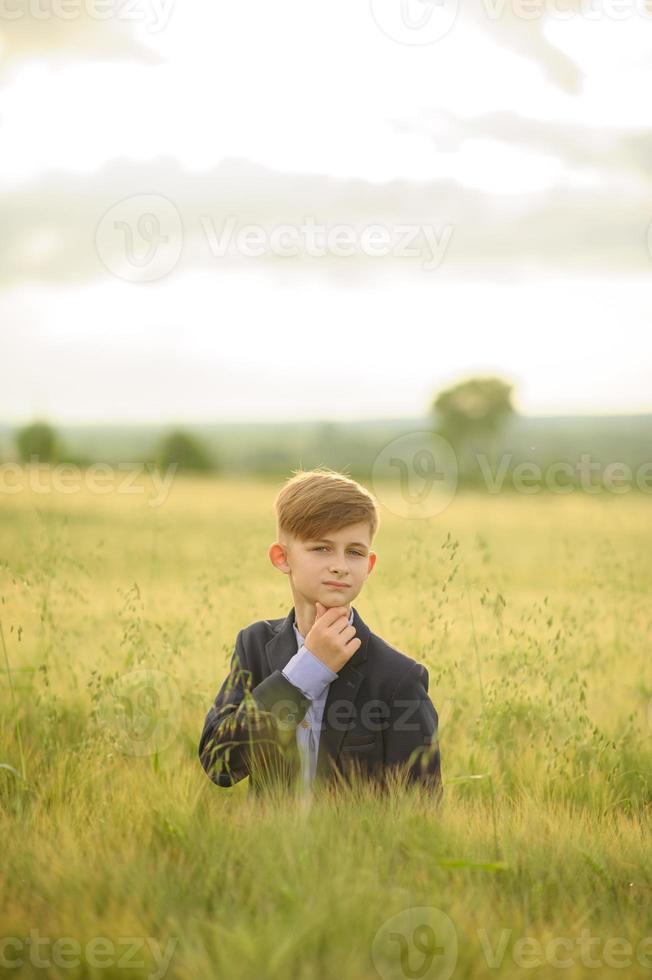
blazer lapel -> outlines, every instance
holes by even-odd
[[[271,673],[276,670],[282,670],[291,658],[297,651],[297,642],[293,627],[294,617],[294,607],[292,607],[286,618],[277,622],[275,626],[275,635],[265,644],[265,652],[269,668]]]
[[[352,625],[356,628],[356,635],[361,641],[361,645],[339,672],[337,678],[330,684],[325,705],[318,751],[316,778],[328,778],[331,774],[331,760],[338,757],[341,745],[349,720],[354,714],[356,697],[361,683],[364,677],[370,631],[354,607]],[[279,623],[275,635],[264,647],[270,671],[281,670],[297,651],[297,642],[293,627],[295,611],[293,606],[286,618]]]
[[[355,703],[359,688],[365,676],[368,642],[370,631],[359,615],[354,606],[352,624],[356,630],[356,635],[361,641],[361,645],[338,673],[337,678],[330,684],[324,709],[317,761],[316,780],[328,780],[332,775],[332,764],[339,756],[341,744],[350,721],[355,715]]]

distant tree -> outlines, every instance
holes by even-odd
[[[477,377],[469,379],[439,393],[432,405],[437,420],[436,431],[450,443],[458,455],[461,473],[465,473],[464,456],[471,445],[485,448],[493,446],[497,435],[509,417],[515,413],[512,403],[512,386],[497,377]]]
[[[36,421],[17,430],[15,440],[20,459],[24,462],[31,462],[32,457],[37,457],[39,463],[52,462],[57,460],[60,453],[60,447],[55,429],[46,422],[42,421]]]
[[[167,434],[162,440],[159,448],[158,457],[159,466],[164,469],[175,463],[179,470],[202,472],[208,472],[214,469],[214,464],[203,444],[193,436],[181,430],[176,430]]]

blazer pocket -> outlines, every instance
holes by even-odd
[[[373,734],[362,735],[346,734],[342,743],[342,749],[363,746],[367,746],[375,744],[376,740],[376,736]]]

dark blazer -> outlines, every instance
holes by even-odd
[[[385,789],[390,770],[410,784],[419,783],[439,798],[441,794],[440,752],[437,737],[438,715],[427,693],[429,680],[427,669],[370,631],[353,606],[353,624],[362,643],[329,687],[321,728],[315,782],[350,783],[353,772]],[[199,744],[199,757],[206,772],[218,786],[228,787],[250,775],[249,789],[256,792],[280,785],[297,787],[300,769],[295,732],[311,702],[280,672],[297,650],[293,606],[285,618],[257,621],[238,632],[229,672],[207,714]]]

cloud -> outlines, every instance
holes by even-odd
[[[155,50],[138,40],[134,31],[135,21],[115,13],[107,19],[95,16],[91,2],[67,3],[66,7],[70,12],[70,20],[56,15],[54,4],[40,3],[29,5],[42,13],[36,17],[26,3],[17,2],[14,7],[9,0],[4,0],[3,7],[4,13],[0,26],[0,76],[5,82],[8,76],[17,69],[24,60],[37,59],[41,62],[68,64],[74,61],[131,60],[153,65],[162,63],[163,59]],[[133,11],[133,3],[127,8]]]
[[[337,278],[385,274],[388,268],[423,271],[419,260],[391,254],[380,259],[360,251],[350,259],[331,254],[314,258],[302,248],[294,259],[270,253],[254,258],[234,249],[220,258],[213,253],[206,229],[210,225],[218,238],[230,218],[237,231],[248,225],[261,225],[268,234],[282,223],[300,227],[308,216],[330,228],[338,224],[352,225],[357,231],[378,223],[393,232],[398,226],[430,225],[440,236],[446,227],[453,229],[443,260],[444,269],[461,272],[501,266],[508,270],[526,264],[558,269],[633,271],[649,267],[650,259],[645,239],[649,215],[649,183],[632,179],[641,176],[645,143],[644,134],[615,133],[610,140],[602,133],[519,119],[504,113],[452,125],[448,145],[479,133],[547,150],[576,167],[602,167],[597,186],[572,186],[567,182],[546,192],[504,196],[463,187],[454,180],[419,181],[400,179],[381,184],[319,175],[287,174],[245,160],[229,159],[202,173],[188,173],[171,157],[142,162],[119,158],[87,176],[55,171],[0,196],[4,218],[0,254],[0,287],[31,280],[67,283],[110,279],[112,255],[96,252],[96,229],[107,210],[127,198],[146,196],[148,212],[150,194],[171,201],[180,215],[183,232],[182,266],[185,270],[206,267],[259,269],[294,268],[303,275],[325,275]],[[124,249],[124,241],[118,236],[105,248]],[[609,193],[611,177],[618,192]]]
[[[481,3],[461,4],[461,22],[471,22],[480,27],[500,47],[527,58],[538,65],[549,82],[570,95],[580,93],[583,74],[575,61],[548,41],[543,32],[551,16],[545,9],[553,5],[543,1],[534,6],[542,15],[533,20],[519,15],[517,2],[509,3],[504,0],[481,0]],[[571,0],[564,5],[564,9],[579,11],[582,6],[582,0]]]
[[[396,123],[396,128],[404,133],[429,133],[441,152],[456,152],[466,140],[482,138],[499,140],[513,148],[519,147],[558,158],[568,167],[600,170],[604,176],[619,174],[644,177],[648,183],[652,178],[650,167],[650,147],[651,130],[647,128],[617,130],[607,127],[595,127],[531,118],[509,111],[497,111],[463,119],[443,110],[423,110],[418,119]]]

